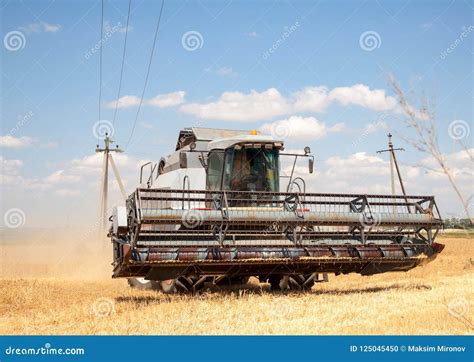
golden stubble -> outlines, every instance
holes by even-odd
[[[254,335],[273,334],[281,335],[362,334],[472,334],[474,328],[473,307],[473,272],[474,268],[473,239],[465,237],[445,238],[438,240],[446,245],[445,250],[434,262],[405,273],[390,273],[366,277],[355,275],[330,276],[330,283],[319,283],[308,293],[271,293],[267,284],[258,284],[256,280],[241,288],[210,288],[197,295],[168,295],[153,291],[143,291],[129,288],[125,280],[111,280],[111,247],[106,241],[93,241],[86,245],[67,238],[42,244],[22,243],[2,245],[2,260],[0,284],[0,334],[121,334],[185,335],[248,334]]]

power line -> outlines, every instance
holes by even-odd
[[[148,81],[150,71],[156,43],[158,33],[162,14],[165,0],[162,0],[162,2],[159,15],[155,32],[154,39],[150,56],[150,58],[146,75],[144,86],[142,93],[134,122],[130,136],[125,147],[127,147],[132,139],[138,118],[139,114],[142,104],[146,89]]]
[[[124,44],[123,51],[121,68],[119,84],[117,99],[112,124],[114,125],[116,118],[121,91],[122,82],[125,58],[127,42],[130,15],[131,5],[131,0],[129,0],[127,19],[126,26]]]
[[[100,47],[99,52],[100,50],[99,59],[100,66],[99,64],[99,103],[98,105],[99,109],[98,113],[99,117],[98,121],[100,122],[101,118],[101,107],[102,87],[102,49],[103,35],[104,15],[104,0],[102,0],[101,3],[101,34],[99,44],[100,42]],[[98,139],[99,141],[99,137],[98,135]]]

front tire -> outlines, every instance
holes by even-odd
[[[226,277],[217,282],[216,285],[221,286],[226,286],[230,287],[231,286],[238,285],[242,286],[247,284],[250,278],[251,277],[245,276],[234,276],[230,277]]]
[[[143,278],[128,278],[128,285],[132,288],[143,290],[155,290],[160,291],[161,289],[162,291],[160,282],[158,281],[147,280]]]
[[[307,282],[309,275],[297,274],[299,275],[292,275],[288,276],[276,275],[270,277],[269,281],[272,291],[309,291],[315,283],[314,280],[310,280]]]

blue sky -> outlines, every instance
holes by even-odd
[[[148,84],[132,142],[126,148],[126,158],[120,161],[130,192],[136,179],[136,163],[141,160],[156,160],[173,149],[179,129],[188,126],[273,130],[276,122],[291,130],[286,132],[288,148],[300,149],[306,144],[310,145],[324,174],[314,180],[316,189],[332,191],[326,184],[338,185],[330,177],[336,177],[342,192],[350,191],[350,183],[340,180],[351,175],[336,175],[330,170],[336,164],[358,167],[351,161],[373,162],[375,168],[386,167],[376,157],[375,151],[386,146],[386,131],[403,134],[409,132],[403,124],[387,80],[388,74],[393,74],[404,88],[414,90],[413,104],[422,92],[435,100],[440,147],[459,172],[459,181],[466,196],[472,192],[472,166],[459,153],[464,149],[448,132],[449,124],[460,119],[471,129],[473,109],[473,4],[469,1],[260,1],[166,1]],[[5,137],[1,147],[3,183],[2,206],[4,210],[16,207],[26,211],[29,226],[41,224],[41,200],[51,200],[61,210],[73,197],[83,199],[86,184],[88,195],[96,195],[95,169],[86,180],[88,162],[97,142],[92,131],[98,119],[99,51],[101,1],[3,1],[1,5],[1,29],[4,42],[1,52],[1,136]],[[121,96],[130,96],[128,106],[119,108],[114,126],[114,137],[120,145],[126,146],[137,110],[136,99],[142,91],[157,19],[161,2],[132,0],[132,4]],[[111,34],[103,40],[103,77],[101,119],[112,121],[120,74],[128,1],[104,1],[105,31]],[[417,176],[411,167],[432,161],[401,141],[401,136],[395,141],[408,149],[399,157],[414,176],[408,183],[414,191],[424,191],[417,180],[426,170]],[[446,181],[439,178],[426,193],[440,195],[449,212],[456,213],[460,210]],[[8,49],[5,43],[11,31],[21,32],[19,49]],[[187,32],[197,34],[198,48],[191,50],[182,45]],[[388,179],[383,171],[378,182],[367,191],[388,191]],[[319,107],[312,98],[306,106],[301,103],[317,89],[322,100]],[[473,146],[473,130],[462,139],[465,149]],[[37,201],[31,204],[23,195],[33,191]],[[83,210],[96,202],[91,196]],[[370,36],[365,46],[363,34]],[[232,108],[232,101],[242,114]]]

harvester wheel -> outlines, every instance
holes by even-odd
[[[172,279],[168,280],[160,281],[162,291],[167,294],[181,293],[185,293],[190,291],[192,287],[192,284],[187,281],[186,278],[179,278],[177,279]]]
[[[167,294],[180,293],[185,293],[194,292],[200,290],[204,287],[204,283],[196,284],[200,279],[193,277],[181,277],[177,279],[172,279],[159,282],[161,285],[161,291]]]
[[[289,277],[290,283],[290,289],[293,290],[299,290],[306,291],[310,290],[315,283],[314,279],[308,279],[312,276],[310,275],[304,275],[300,274],[298,275],[294,275]]]
[[[293,275],[289,276],[273,276],[269,278],[269,282],[271,286],[271,291],[306,291],[310,290],[315,283],[314,280],[308,280],[309,275]]]
[[[157,281],[147,280],[143,278],[128,278],[128,285],[133,288],[141,289],[146,290],[161,290],[161,287],[160,282]]]
[[[226,277],[220,280],[215,285],[222,286],[244,285],[247,284],[249,280],[249,276],[234,276],[230,277]]]

